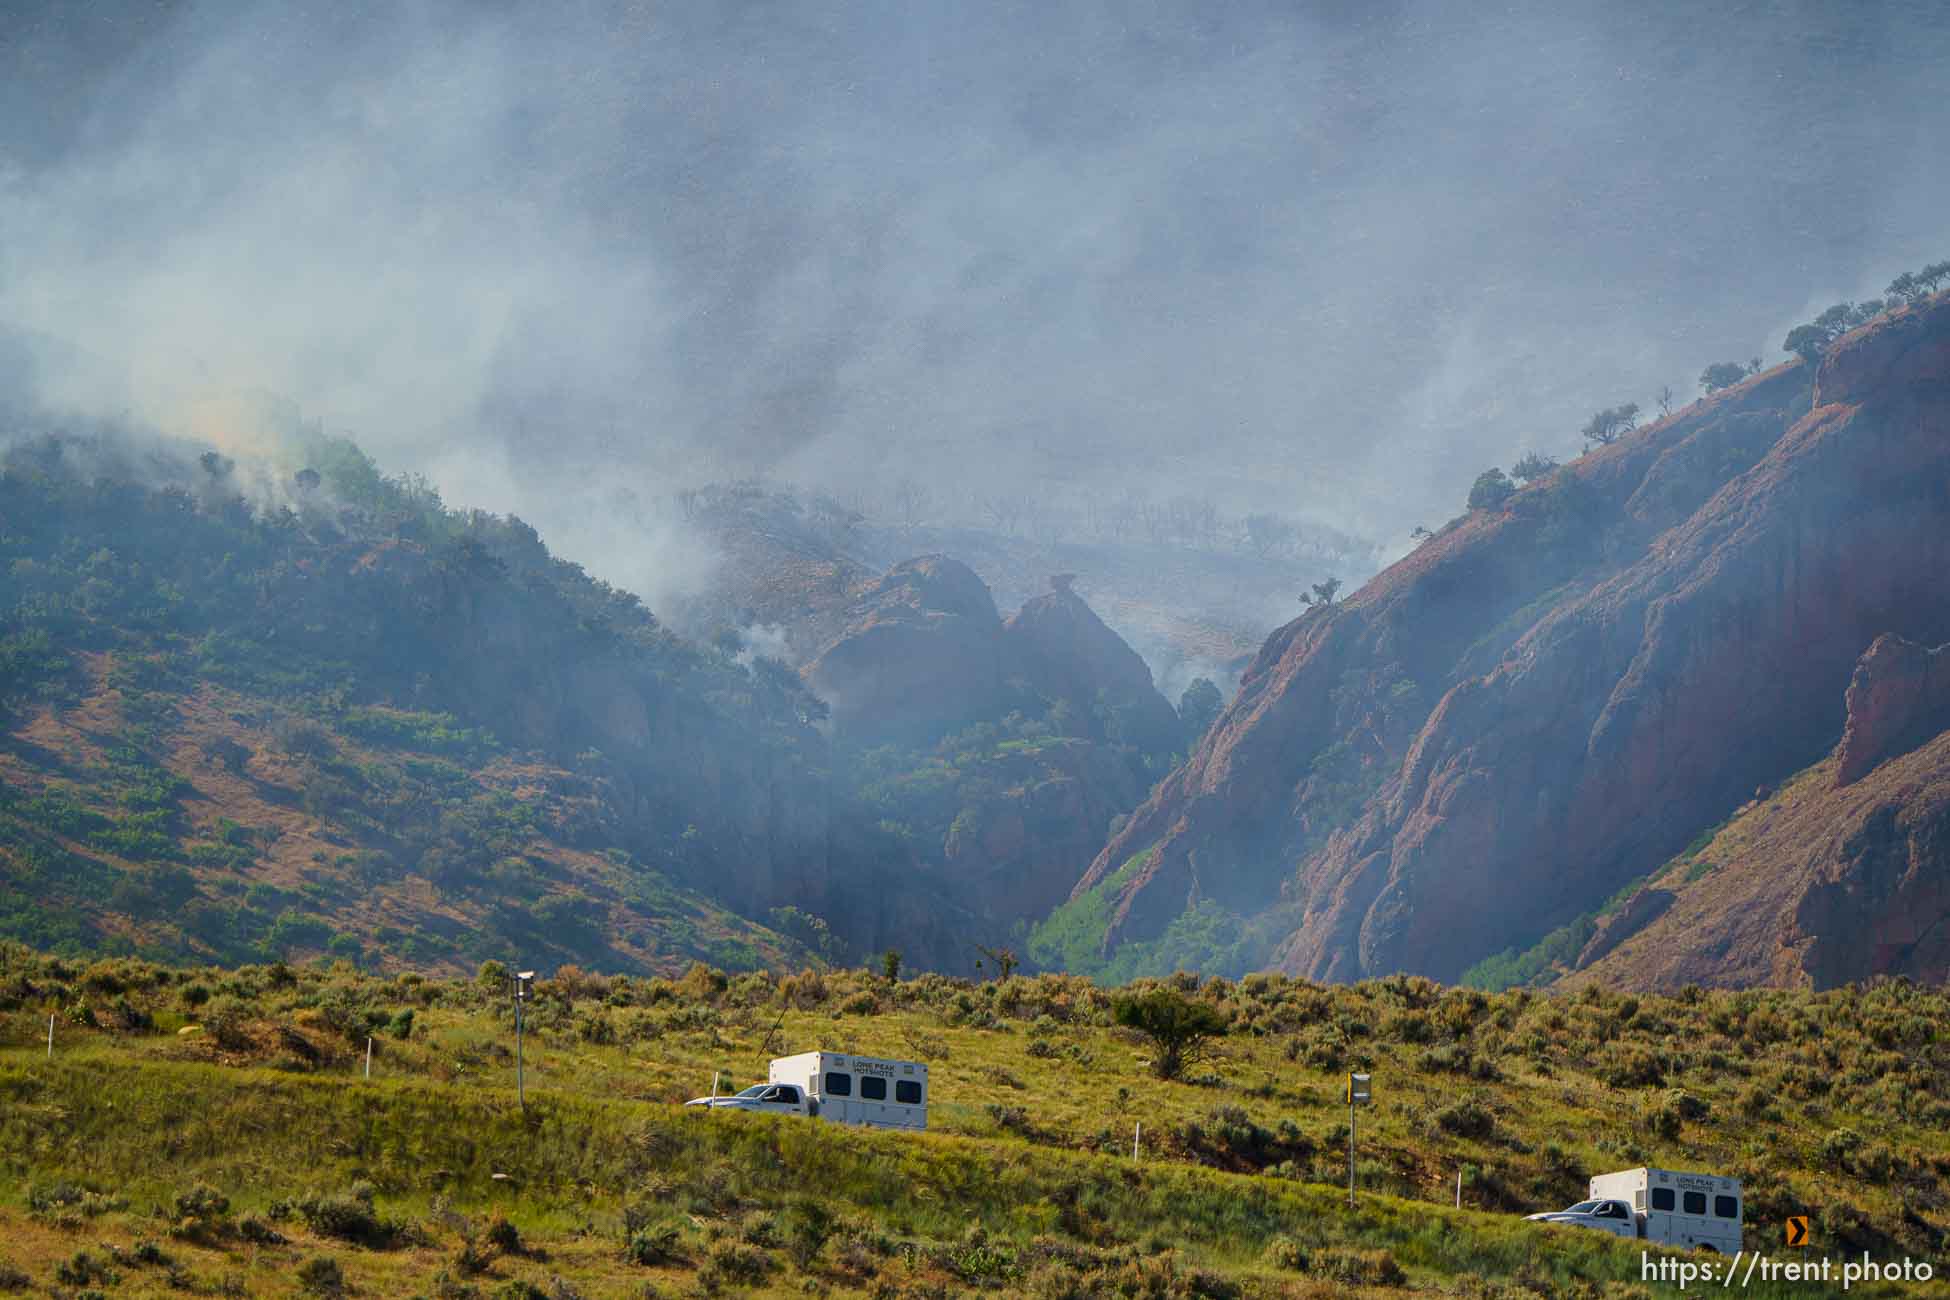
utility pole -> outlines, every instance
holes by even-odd
[[[1366,1104],[1370,1099],[1370,1074],[1350,1072],[1347,1079],[1347,1100],[1349,1112],[1348,1157],[1348,1202],[1351,1210],[1355,1205],[1355,1193],[1356,1104]]]
[[[525,1110],[525,1092],[523,1046],[523,1010],[530,993],[535,971],[518,972],[513,977],[513,993],[517,1039],[517,1074],[518,1104]]]

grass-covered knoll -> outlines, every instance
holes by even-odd
[[[1811,1213],[1823,1250],[1937,1258],[1943,1246],[1950,1110],[1939,1038],[1946,998],[1898,984],[1823,994],[1701,994],[1672,999],[1485,994],[1401,978],[1333,988],[1273,977],[1170,985],[1220,1014],[1230,1029],[1195,1081],[1152,1079],[1141,1041],[1113,1027],[1110,993],[1076,977],[889,981],[862,971],[605,979],[565,967],[540,986],[527,1023],[528,1115],[514,1107],[512,1028],[500,984],[279,966],[184,972],[125,960],[84,965],[7,950],[0,984],[0,1169],[20,1193],[0,1213],[11,1225],[2,1255],[42,1284],[77,1250],[154,1239],[195,1279],[240,1273],[255,1294],[290,1294],[298,1263],[326,1255],[366,1294],[516,1294],[559,1273],[579,1295],[684,1294],[747,1280],[784,1292],[1238,1295],[1425,1289],[1477,1295],[1635,1293],[1639,1252],[1625,1243],[1521,1224],[1518,1212],[1575,1199],[1589,1174],[1643,1163],[1735,1173],[1747,1182],[1750,1244],[1775,1248],[1785,1213]],[[818,1046],[929,1060],[934,1091],[926,1137],[680,1111],[720,1070],[731,1087],[762,1077],[769,1057]],[[1371,1070],[1377,1102],[1361,1118],[1359,1212],[1345,1211],[1342,1070]],[[168,1237],[199,1182],[230,1204],[209,1230]],[[527,1254],[487,1245],[494,1210],[506,1215]],[[359,1078],[367,1037],[376,1043],[373,1081]],[[45,1058],[47,1015],[57,1017],[55,1060]],[[1460,1168],[1466,1210],[1447,1209]],[[1144,1124],[1142,1159],[1129,1157],[1135,1122]]]

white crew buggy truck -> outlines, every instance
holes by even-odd
[[[925,1130],[929,1067],[923,1063],[819,1051],[772,1060],[767,1083],[755,1085],[729,1097],[694,1098],[688,1106],[810,1116],[833,1122],[885,1128]]]
[[[1743,1250],[1743,1199],[1739,1180],[1720,1176],[1649,1168],[1640,1168],[1591,1177],[1588,1199],[1561,1211],[1529,1215],[1527,1220],[1591,1228],[1656,1244],[1709,1250],[1731,1255]]]

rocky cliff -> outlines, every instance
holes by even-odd
[[[846,609],[842,630],[802,671],[805,680],[829,703],[835,728],[843,734],[876,740],[929,741],[948,730],[999,713],[1004,687],[1002,624],[986,586],[965,564],[938,554],[904,561],[867,587]]]
[[[1105,949],[1157,936],[1189,907],[1210,901],[1243,915],[1275,918],[1270,953],[1289,971],[1339,979],[1404,970],[1452,979],[1482,956],[1525,943],[1591,908],[1736,809],[1753,790],[1817,762],[1843,731],[1843,694],[1862,650],[1886,631],[1936,644],[1950,629],[1950,606],[1939,580],[1950,558],[1950,294],[1883,316],[1836,343],[1816,375],[1798,360],[1682,410],[1447,528],[1340,604],[1311,612],[1273,634],[1247,672],[1238,696],[1185,766],[1173,774],[1100,854],[1074,892],[1112,891]]]
[[[1950,659],[1942,647],[1932,650],[1897,636],[1886,635],[1875,641],[1857,665],[1845,698],[1847,722],[1837,757],[1836,785],[1847,785],[1859,779],[1885,758],[1910,748],[1925,738],[1950,727]]]
[[[1666,990],[1685,985],[1827,987],[1889,975],[1938,984],[1950,978],[1950,731],[1943,726],[1942,699],[1926,689],[1940,677],[1943,652],[1884,636],[1863,656],[1847,691],[1848,721],[1843,741],[1828,758],[1742,808],[1730,821],[1641,890],[1638,898],[1661,897],[1657,909],[1627,906],[1604,928],[1617,935],[1609,945],[1588,947],[1565,982]]]
[[[1176,712],[1156,689],[1146,664],[1072,589],[1069,575],[1059,575],[1051,591],[1029,601],[1005,625],[986,587],[967,565],[938,554],[904,561],[867,586],[847,608],[842,628],[801,673],[810,686],[829,702],[836,731],[861,743],[928,743],[968,723],[997,720],[1013,708],[1038,716],[1054,708],[1063,734],[1124,743],[1142,752],[1169,754],[1180,735]]]
[[[1028,600],[1003,628],[1010,670],[1019,674],[1046,699],[1063,702],[1078,734],[1122,741],[1143,752],[1169,754],[1178,746],[1181,730],[1176,712],[1155,687],[1150,670],[1136,652],[1108,627],[1072,588],[1074,575],[1064,574],[1052,576],[1050,591]]]

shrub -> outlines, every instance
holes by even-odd
[[[949,1245],[934,1252],[935,1263],[964,1281],[979,1286],[996,1286],[1007,1282],[1021,1274],[1020,1261],[1014,1251],[990,1241],[985,1229],[979,1224],[970,1227],[960,1242]]]
[[[699,1285],[708,1292],[727,1283],[736,1286],[754,1286],[764,1281],[773,1268],[773,1259],[764,1250],[740,1243],[727,1241],[712,1247],[698,1276]]]
[[[1383,1249],[1359,1249],[1344,1247],[1325,1247],[1313,1255],[1311,1271],[1345,1284],[1387,1287],[1399,1286],[1406,1278],[1390,1251]]]
[[[397,1233],[397,1225],[381,1219],[374,1210],[374,1187],[361,1181],[341,1192],[323,1195],[310,1193],[291,1207],[311,1230],[319,1235],[376,1247],[388,1244]]]
[[[323,1255],[309,1257],[297,1268],[296,1277],[301,1291],[308,1296],[335,1297],[343,1295],[345,1286],[342,1268],[335,1259]]]
[[[740,1239],[751,1245],[769,1249],[780,1244],[779,1224],[774,1216],[767,1214],[755,1214],[746,1218],[740,1225],[739,1234]]]
[[[126,996],[118,996],[110,1008],[110,1015],[116,1027],[127,1033],[146,1033],[154,1030],[153,1018],[149,1013],[134,1006]]]
[[[1680,1111],[1668,1101],[1663,1100],[1656,1103],[1648,1103],[1643,1113],[1643,1121],[1648,1132],[1657,1137],[1669,1140],[1677,1138],[1682,1130],[1682,1119]]]
[[[249,1015],[249,1008],[236,996],[224,995],[211,1000],[203,1011],[202,1019],[203,1027],[221,1047],[234,1051],[248,1050],[254,1044],[244,1029]]]
[[[177,1193],[173,1200],[174,1230],[176,1235],[188,1237],[206,1237],[222,1229],[229,1207],[228,1199],[208,1184],[198,1183],[186,1191]]]
[[[518,1228],[497,1208],[489,1218],[483,1230],[483,1240],[490,1246],[503,1254],[518,1255],[525,1253],[525,1246]]]
[[[1555,472],[1559,467],[1559,463],[1553,458],[1530,451],[1512,465],[1509,474],[1513,481],[1526,484],[1543,478]]]
[[[1210,1040],[1227,1032],[1225,1018],[1211,1005],[1190,1000],[1171,987],[1157,986],[1144,992],[1118,997],[1112,1005],[1115,1024],[1134,1030],[1148,1039],[1153,1049],[1152,1071],[1159,1079],[1177,1079],[1185,1067],[1202,1058]]]
[[[1516,486],[1502,469],[1493,467],[1480,474],[1474,482],[1467,498],[1467,508],[1472,511],[1492,509],[1501,505],[1516,493]]]
[[[487,1272],[493,1263],[492,1253],[482,1248],[481,1244],[470,1234],[464,1236],[451,1261],[452,1272],[462,1277],[473,1277]]]
[[[237,1234],[247,1242],[258,1245],[277,1245],[286,1243],[286,1238],[263,1220],[253,1215],[247,1215],[237,1222]]]
[[[1636,427],[1639,410],[1637,403],[1626,403],[1616,407],[1603,409],[1595,413],[1579,432],[1589,445],[1610,445]]]
[[[99,1283],[104,1286],[112,1286],[119,1280],[119,1276],[105,1260],[99,1259],[84,1249],[56,1266],[55,1275],[57,1281],[68,1286],[88,1286]]]
[[[666,1220],[639,1225],[628,1230],[624,1244],[624,1256],[631,1262],[640,1266],[650,1267],[682,1262],[685,1257],[681,1248],[682,1232],[676,1223]]]
[[[1752,373],[1744,364],[1733,362],[1710,364],[1701,374],[1699,384],[1703,392],[1711,394],[1736,385],[1744,381]]]
[[[1847,1168],[1856,1152],[1863,1146],[1863,1137],[1853,1129],[1843,1127],[1830,1131],[1824,1138],[1820,1149],[1824,1163]]]
[[[1434,1117],[1436,1123],[1444,1131],[1463,1138],[1486,1139],[1494,1133],[1496,1125],[1495,1115],[1476,1097],[1464,1097],[1436,1111]]]
[[[1290,1236],[1278,1235],[1269,1241],[1262,1255],[1266,1262],[1276,1267],[1296,1271],[1307,1271],[1310,1260],[1309,1253],[1302,1244]]]
[[[0,1258],[0,1291],[9,1292],[26,1291],[32,1284],[32,1278],[26,1273],[5,1260]]]
[[[1658,1086],[1665,1081],[1665,1065],[1657,1055],[1642,1048],[1634,1048],[1614,1056],[1609,1062],[1605,1078],[1611,1086],[1621,1088]]]
[[[820,1202],[810,1198],[798,1198],[787,1205],[784,1215],[784,1232],[787,1249],[794,1262],[802,1271],[810,1268],[834,1230],[833,1214]]]
[[[1702,1099],[1681,1089],[1672,1089],[1666,1095],[1666,1102],[1677,1111],[1684,1120],[1693,1121],[1705,1118],[1710,1112],[1710,1106]]]
[[[142,1265],[153,1267],[173,1267],[174,1259],[161,1249],[157,1243],[149,1240],[140,1240],[130,1250],[130,1258]]]
[[[30,1214],[45,1216],[72,1216],[76,1218],[93,1218],[105,1213],[116,1212],[127,1208],[127,1200],[107,1193],[99,1193],[66,1181],[58,1181],[52,1184],[35,1184],[30,1186],[26,1199]]]

